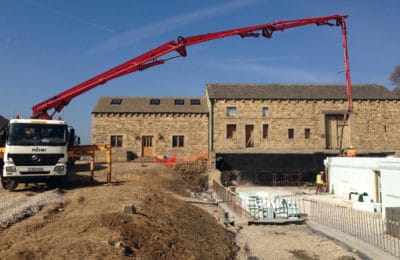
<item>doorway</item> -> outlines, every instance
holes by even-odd
[[[144,157],[148,156],[150,157],[154,156],[153,138],[153,136],[142,136],[142,156]]]
[[[381,176],[380,171],[374,171],[375,175],[375,201],[378,203],[382,203],[381,185]]]
[[[341,143],[341,148],[350,146],[350,135],[349,131],[348,120],[345,122],[343,122],[343,114],[336,114],[332,115],[325,115],[325,127],[326,145],[326,149],[339,149]]]

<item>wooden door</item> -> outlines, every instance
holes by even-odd
[[[153,138],[153,136],[142,136],[142,155],[143,157],[150,156],[154,156]]]
[[[325,127],[326,145],[326,149],[339,149],[340,147],[340,142],[342,142],[342,148],[347,147],[350,145],[350,137],[349,132],[348,121],[347,120],[344,124],[343,119],[343,115],[338,114],[340,115],[326,115],[325,118]]]

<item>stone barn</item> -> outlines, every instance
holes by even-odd
[[[355,147],[359,155],[390,155],[400,151],[400,122],[398,118],[400,111],[400,97],[382,86],[373,84],[359,85],[353,85],[353,112],[348,115],[349,119],[344,123],[344,114],[348,108],[346,89],[345,85],[290,85],[270,84],[266,85],[244,84],[207,84],[206,96],[209,102],[210,120],[210,149],[216,153],[216,157],[223,160],[223,170],[235,169],[240,171],[242,180],[246,180],[257,183],[271,183],[280,184],[296,183],[301,178],[311,181],[316,172],[323,169],[323,159],[330,155],[335,156],[339,154],[341,148],[345,148],[351,145]]]

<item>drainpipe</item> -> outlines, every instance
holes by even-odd
[[[215,100],[210,98],[210,108],[209,125],[209,151],[213,151],[214,149],[213,135],[214,135],[214,101]]]

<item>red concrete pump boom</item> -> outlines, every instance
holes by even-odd
[[[171,41],[130,60],[73,87],[32,107],[33,114],[32,118],[38,118],[51,119],[54,114],[61,111],[74,98],[108,81],[121,76],[162,64],[174,58],[183,57],[187,56],[186,47],[204,42],[235,35],[242,37],[256,37],[263,36],[267,38],[271,38],[274,31],[282,31],[286,29],[313,24],[320,25],[341,26],[342,30],[342,39],[344,51],[345,68],[347,91],[348,99],[349,103],[348,112],[352,112],[352,94],[350,78],[350,72],[347,51],[347,43],[345,19],[348,15],[333,15],[331,16],[321,17],[278,21],[266,24],[211,33],[186,37],[180,37],[175,41]],[[177,56],[166,58],[159,58],[174,51],[178,52]],[[55,109],[51,115],[49,113],[50,109]]]

